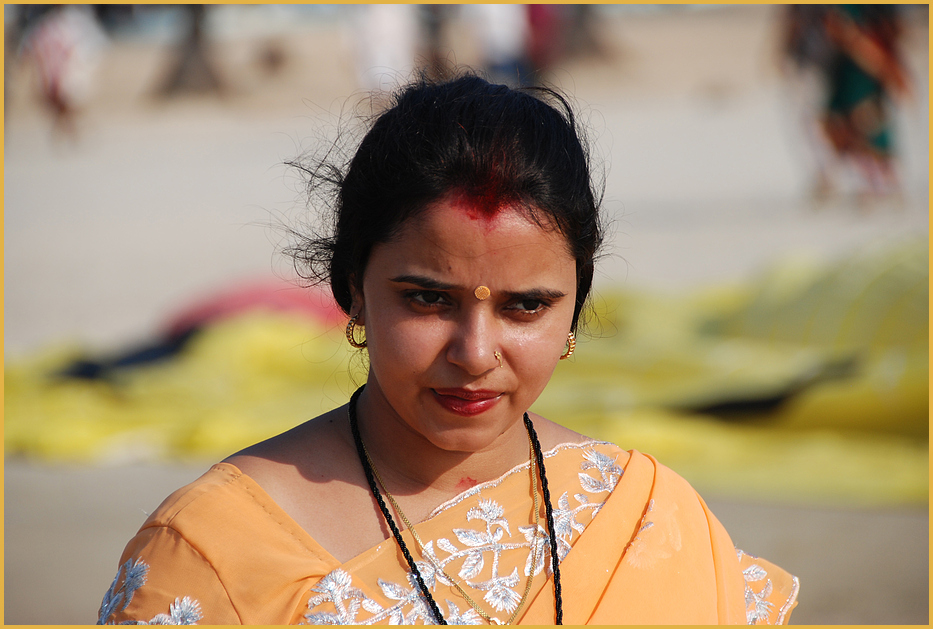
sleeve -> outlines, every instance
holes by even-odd
[[[792,610],[796,607],[799,582],[796,577],[768,561],[738,550],[737,554],[745,582],[746,611],[748,624],[765,624],[778,625],[787,624]]]
[[[124,551],[117,573],[101,604],[98,624],[241,624],[240,619],[219,575],[209,561],[175,529],[167,526],[153,526],[142,529],[129,543]]]
[[[792,610],[796,606],[799,583],[798,578],[769,561],[746,553],[736,548],[724,527],[712,513],[702,498],[696,495],[705,513],[709,527],[711,546],[716,572],[721,624],[778,625],[787,624]]]

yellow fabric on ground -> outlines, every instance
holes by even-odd
[[[703,493],[756,499],[863,504],[924,503],[928,494],[928,279],[926,243],[908,243],[892,250],[870,251],[832,266],[784,265],[746,285],[712,288],[677,297],[621,291],[599,295],[591,338],[582,335],[574,358],[560,363],[552,381],[533,409],[578,431],[652,454],[696,485]],[[339,326],[326,328],[306,318],[257,311],[206,327],[179,356],[163,363],[123,370],[115,383],[49,379],[78,352],[60,348],[5,367],[5,444],[7,455],[26,455],[53,461],[116,461],[143,458],[220,458],[343,403],[365,374],[365,356],[348,347]]]

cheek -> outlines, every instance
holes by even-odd
[[[421,373],[435,360],[440,342],[438,331],[432,327],[401,318],[381,318],[373,323],[373,339],[369,346],[370,364],[383,375],[396,380],[402,378],[411,379],[412,375]]]
[[[510,344],[513,363],[516,365],[515,369],[525,378],[531,381],[547,383],[563,351],[562,339],[566,338],[558,329],[549,329],[538,333],[517,334]]]

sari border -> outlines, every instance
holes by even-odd
[[[531,461],[526,461],[517,465],[497,478],[474,486],[435,507],[422,522],[427,522],[463,501],[479,493],[483,490],[497,487],[511,476],[529,468]],[[589,438],[581,442],[566,442],[558,445],[542,453],[544,458],[551,458],[557,455],[562,451],[572,449],[577,449],[581,450],[596,445],[612,446],[618,448],[614,443],[606,441]]]
[[[775,621],[776,626],[785,624],[786,616],[787,614],[795,605],[799,590],[799,580],[797,576],[792,576],[793,588],[786,602],[782,606],[779,611],[779,614]]]

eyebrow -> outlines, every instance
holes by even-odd
[[[405,274],[390,279],[391,282],[412,284],[428,290],[442,290],[446,291],[453,290],[460,288],[459,286],[442,282],[427,276]]]
[[[566,293],[556,290],[541,288],[535,288],[525,291],[519,291],[515,292],[507,291],[505,293],[510,299],[515,301],[522,300],[547,301],[553,302],[565,297]]]
[[[449,291],[463,288],[455,284],[444,283],[428,276],[406,274],[389,279],[393,282],[411,284],[428,290]],[[503,293],[511,300],[534,300],[555,301],[567,296],[563,291],[543,288],[533,288],[525,291],[507,291]]]

